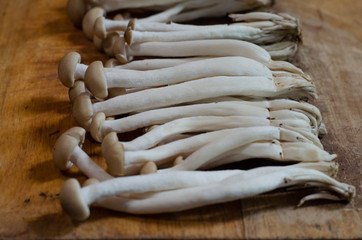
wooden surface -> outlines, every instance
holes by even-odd
[[[315,103],[321,110],[329,133],[322,141],[329,152],[338,154],[337,160],[340,165],[339,180],[356,186],[358,195],[353,202],[348,204],[323,201],[312,203],[300,208],[295,207],[303,192],[297,193],[281,192],[245,200],[205,207],[180,213],[140,216],[113,212],[93,207],[90,218],[85,222],[73,221],[61,211],[57,195],[63,182],[70,177],[76,177],[82,181],[86,178],[75,171],[61,173],[52,163],[51,148],[60,134],[76,124],[71,116],[71,105],[68,100],[66,87],[62,86],[57,77],[57,66],[60,59],[69,51],[79,51],[86,65],[95,60],[107,60],[104,55],[97,52],[81,31],[73,26],[66,15],[66,0],[57,1],[41,0],[31,1],[11,0],[0,0],[0,111],[0,238],[156,238],[217,238],[221,239],[232,238],[306,238],[362,238],[361,159],[361,122],[362,30],[362,0],[310,0],[306,1],[292,0],[278,0],[274,9],[287,12],[301,19],[304,36],[304,44],[294,60],[295,64],[301,67],[314,78],[320,97]],[[99,154],[99,146],[88,138],[84,148],[99,164],[103,164]]]

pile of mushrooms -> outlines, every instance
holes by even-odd
[[[53,159],[59,170],[66,171],[74,165],[89,179],[81,186],[77,179],[68,179],[61,188],[60,199],[63,210],[74,219],[85,220],[90,216],[90,206],[95,205],[113,210],[137,214],[175,212],[206,205],[246,198],[278,189],[292,189],[312,188],[315,192],[302,198],[298,207],[310,199],[352,200],[356,192],[353,186],[335,180],[338,168],[334,155],[324,150],[320,138],[327,133],[319,109],[306,101],[317,98],[315,86],[310,76],[288,61],[282,61],[295,53],[295,43],[300,41],[300,30],[296,19],[286,14],[276,14],[261,12],[235,13],[228,16],[238,23],[205,26],[165,22],[173,21],[180,22],[192,20],[197,17],[224,16],[232,9],[239,12],[271,4],[269,0],[223,1],[206,0],[200,1],[173,0],[165,1],[106,1],[68,0],[68,13],[76,25],[83,21],[83,32],[109,55],[116,57],[104,63],[95,61],[88,65],[81,63],[81,56],[75,52],[70,52],[61,59],[58,69],[59,79],[69,90],[69,99],[73,106],[73,116],[79,126],[69,129],[58,138],[53,149]],[[97,164],[82,148],[87,132],[95,141],[100,143],[106,169]],[[281,166],[263,166],[250,169],[215,170],[247,159],[256,163],[262,159],[268,159]],[[126,18],[125,9],[152,10],[158,13],[142,18]],[[122,10],[123,17],[116,20],[106,19],[105,13]],[[121,139],[120,134],[138,131],[138,135],[132,140]]]

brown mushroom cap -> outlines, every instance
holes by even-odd
[[[102,144],[102,153],[106,161],[108,168],[109,172],[114,176],[120,176],[124,175],[124,149],[123,144],[121,144],[118,140],[117,134],[115,132],[111,132],[104,137]]]
[[[97,98],[103,99],[107,98],[108,94],[107,82],[105,74],[103,70],[103,65],[101,61],[95,61],[89,65],[85,73],[84,80],[86,88]]]
[[[103,132],[102,130],[103,124],[106,118],[105,114],[102,112],[98,112],[93,118],[90,127],[90,131],[92,138],[99,142],[102,142],[103,136]]]
[[[102,16],[101,16],[97,18],[94,25],[94,34],[100,38],[101,39],[105,39],[107,37],[107,33],[105,25],[104,17]]]
[[[83,31],[88,39],[93,40],[95,21],[96,23],[97,18],[101,16],[104,16],[106,12],[105,11],[103,8],[99,7],[95,7],[91,9],[90,9],[84,16],[82,23],[82,27]]]
[[[79,53],[75,52],[71,52],[67,54],[61,59],[61,60],[58,66],[58,74],[59,78],[63,85],[64,85],[69,88],[73,86],[75,81],[75,75],[77,64],[81,63],[81,57]]]
[[[73,127],[62,134],[57,140],[53,149],[53,160],[57,167],[61,169],[61,170],[65,170],[69,168],[71,165],[69,161],[71,155],[73,151],[77,146],[81,147],[85,139],[85,135],[86,133],[85,129],[84,129],[80,127]]]
[[[98,179],[92,178],[87,179],[83,184],[83,188],[84,187],[96,184],[100,182]]]
[[[73,116],[77,123],[82,127],[88,130],[93,116],[93,109],[92,104],[89,93],[84,92],[74,99],[73,108]]]
[[[111,32],[107,34],[106,38],[102,41],[103,50],[106,54],[108,56],[112,57],[114,54],[113,48],[116,41],[122,35],[118,32]]]
[[[124,37],[120,37],[115,40],[115,41],[113,49],[114,55],[115,58],[122,64],[128,63],[129,61],[126,50],[126,43],[124,39]]]
[[[96,49],[97,50],[101,52],[105,51],[103,49],[103,39],[100,39],[97,35],[93,35],[93,43]]]
[[[86,202],[83,198],[81,194],[81,188],[79,182],[75,179],[68,179],[63,185],[61,188],[60,195],[60,202],[63,209],[66,213],[74,219],[81,221],[86,219],[90,216],[90,211],[89,207]]]
[[[124,34],[124,38],[127,44],[130,45],[132,44],[132,40],[133,36],[132,33],[132,29],[129,27],[128,27]]]
[[[130,20],[128,24],[127,29],[129,29],[134,30],[135,28],[136,19],[134,18],[130,19]]]
[[[157,171],[157,165],[152,161],[148,161],[148,162],[144,164],[145,165],[141,168],[140,173],[140,175],[144,175],[154,173],[158,172]]]
[[[81,27],[82,23],[82,20],[87,8],[87,7],[84,0],[68,0],[67,5],[67,13],[70,19],[76,27]]]
[[[70,101],[73,103],[75,98],[81,94],[82,93],[86,92],[84,81],[75,81],[74,85],[70,88],[69,89],[68,93]]]
[[[118,60],[114,58],[110,58],[109,61],[108,59],[104,65],[106,68],[112,68],[116,66],[121,65],[119,61]]]

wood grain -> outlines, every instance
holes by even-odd
[[[294,208],[303,193],[279,192],[250,199],[200,208],[179,213],[141,216],[113,212],[97,208],[91,209],[91,217],[85,222],[73,221],[61,211],[57,195],[64,180],[70,177],[76,177],[83,182],[85,178],[74,169],[67,173],[58,171],[52,161],[51,150],[54,143],[61,133],[76,124],[71,116],[71,105],[68,100],[67,89],[61,85],[57,77],[57,66],[60,59],[69,51],[78,51],[82,56],[85,65],[95,60],[107,60],[104,55],[96,51],[92,43],[87,40],[81,31],[73,26],[66,15],[66,0],[48,1],[0,0],[0,105],[1,109],[0,122],[0,238],[45,238],[49,239],[92,238],[193,238],[229,239],[276,238],[362,238],[361,159],[361,122],[362,30],[362,0],[317,0],[311,1],[279,0],[273,8],[297,16],[301,21],[304,37],[304,44],[293,62],[311,75],[315,81],[319,92],[319,98],[315,103],[321,110],[329,133],[322,141],[328,151],[337,154],[340,167],[338,179],[356,186],[358,195],[351,204],[321,201],[298,208]],[[84,148],[99,164],[105,165],[100,157],[100,147],[88,138]]]

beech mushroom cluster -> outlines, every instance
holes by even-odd
[[[77,179],[68,179],[61,188],[60,199],[63,210],[74,219],[85,220],[90,216],[90,206],[94,205],[114,210],[137,214],[175,212],[206,205],[246,198],[281,188],[312,188],[315,192],[302,198],[298,206],[307,201],[316,199],[351,200],[356,193],[353,186],[335,180],[338,168],[334,160],[336,156],[325,151],[320,138],[327,133],[319,109],[306,101],[317,98],[315,86],[310,76],[291,63],[280,59],[286,59],[293,55],[300,40],[300,30],[297,20],[290,15],[261,12],[237,13],[272,4],[270,0],[229,0],[225,1],[207,0],[167,0],[108,1],[68,0],[68,12],[73,22],[78,26],[82,21],[82,28],[87,37],[108,55],[114,57],[104,64],[98,60],[86,65],[82,63],[80,54],[71,51],[61,59],[58,69],[59,78],[63,85],[69,88],[69,99],[73,106],[73,117],[79,126],[71,128],[59,137],[53,148],[53,159],[59,170],[66,171],[74,164],[87,178],[82,187]],[[225,165],[247,160],[257,162],[261,159],[268,159],[282,166],[266,166],[249,169],[215,170]],[[82,148],[87,132],[101,147],[102,160],[106,163],[100,167]],[[229,15],[233,24],[199,25],[179,23],[202,17],[226,16],[229,12],[237,12]],[[142,18],[129,18],[124,11],[131,9],[157,12]],[[136,130],[144,130],[131,140],[123,139],[121,135],[130,133]],[[107,13],[120,10],[123,16],[118,15],[112,20],[105,17]]]

